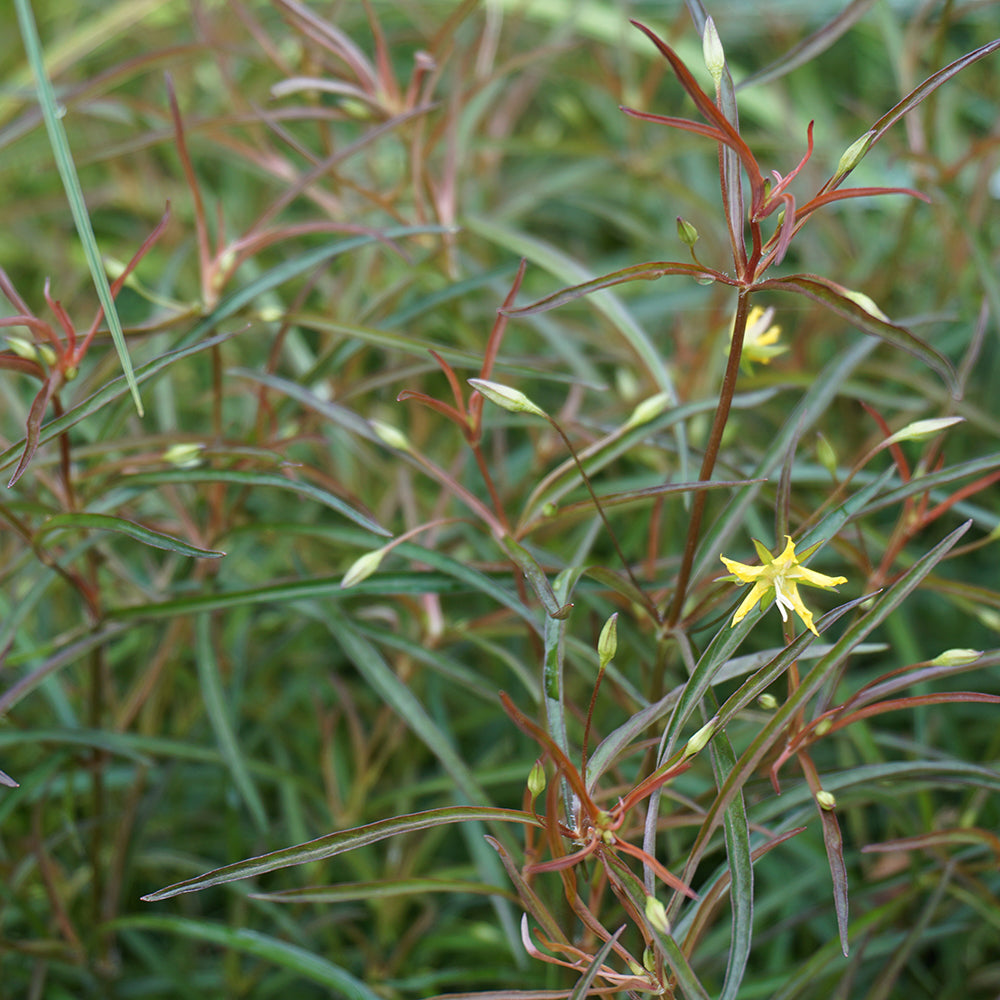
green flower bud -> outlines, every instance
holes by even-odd
[[[983,651],[979,650],[960,648],[953,648],[945,651],[929,662],[931,666],[959,666],[973,663],[983,655]]]
[[[527,786],[533,800],[545,790],[547,781],[543,765],[540,760],[536,760],[529,772],[527,782]]]
[[[819,462],[832,476],[836,476],[837,464],[838,466],[836,453],[829,441],[822,433],[817,433],[816,456]]]
[[[864,156],[871,144],[873,136],[873,132],[868,132],[851,144],[841,157],[833,179],[839,179],[854,169]]]
[[[833,794],[825,790],[820,790],[815,794],[815,799],[820,808],[826,811],[833,811],[836,807],[836,799]]]
[[[354,561],[345,574],[340,584],[341,589],[347,589],[361,582],[377,571],[386,553],[386,549],[383,547],[366,553]]]
[[[706,20],[703,35],[703,53],[706,66],[713,78],[716,88],[720,87],[726,64],[725,55],[721,40],[713,20],[710,15]]]
[[[778,700],[772,693],[764,693],[758,697],[758,703],[763,710],[770,711],[775,710],[778,706]]]
[[[600,667],[602,671],[614,657],[617,651],[617,626],[618,612],[611,615],[603,627],[599,637],[597,649],[599,654]]]
[[[683,753],[685,759],[695,755],[701,751],[706,746],[716,730],[718,726],[718,717],[713,717],[688,740]]]
[[[645,906],[645,915],[651,926],[662,934],[670,934],[670,927],[665,908],[661,902],[654,896],[647,896]]]
[[[829,732],[833,725],[833,721],[829,716],[819,721],[814,728],[814,732],[816,736],[820,737]]]
[[[389,447],[400,451],[409,452],[411,447],[405,435],[395,427],[374,419],[370,421],[370,425],[378,438]]]
[[[677,218],[677,231],[680,239],[687,247],[693,247],[697,242],[699,238],[699,234],[695,227],[679,216]]]
[[[163,460],[179,468],[193,468],[201,462],[201,455],[205,448],[204,444],[197,442],[188,442],[171,445],[163,454]]]
[[[57,362],[57,356],[51,347],[45,344],[36,345],[32,340],[14,335],[7,335],[6,340],[11,351],[20,357],[32,361],[44,361],[47,365],[52,366]]]
[[[902,441],[915,440],[922,440],[935,435],[941,431],[958,423],[964,422],[965,418],[958,416],[947,417],[915,421],[896,432],[884,441],[881,445],[885,446]]]
[[[546,414],[523,393],[518,390],[497,383],[482,379],[473,378],[467,380],[470,385],[495,404],[510,412],[522,412],[546,418]]]
[[[659,416],[667,410],[671,404],[670,394],[666,392],[660,392],[640,402],[635,408],[625,425],[625,429],[630,429],[649,422]]]

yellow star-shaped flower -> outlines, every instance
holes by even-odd
[[[798,583],[829,590],[848,581],[843,576],[831,577],[803,567],[800,560],[809,557],[819,546],[811,546],[800,557],[796,556],[794,543],[790,536],[786,536],[786,546],[779,556],[772,556],[762,543],[754,539],[754,544],[762,563],[760,566],[751,566],[719,556],[735,582],[753,584],[752,588],[735,612],[731,625],[737,625],[759,601],[765,610],[773,598],[784,621],[788,620],[787,611],[794,611],[809,630],[818,635],[811,612],[806,607],[798,591]]]
[[[753,305],[747,318],[740,364],[745,374],[752,374],[752,363],[769,364],[773,357],[785,352],[788,348],[778,343],[781,332],[781,327],[771,322],[775,311],[773,307],[763,308]],[[730,342],[733,337],[730,331]]]

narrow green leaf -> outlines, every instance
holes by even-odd
[[[849,921],[848,878],[843,849],[843,839],[835,810],[831,808],[820,808],[819,812],[822,825],[823,837],[832,879],[835,908],[841,949],[846,958],[849,953]]]
[[[413,573],[405,575],[384,575],[372,580],[367,580],[346,591],[341,586],[341,576],[320,577],[230,591],[210,592],[158,602],[149,602],[109,609],[104,616],[107,621],[153,620],[180,615],[273,602],[282,602],[318,598],[340,601],[366,594],[416,594],[456,592],[460,589],[453,580],[431,573]]]
[[[28,60],[35,78],[40,107],[57,167],[66,193],[70,208],[94,284],[105,315],[129,390],[133,397],[138,415],[143,416],[143,408],[121,325],[105,272],[61,118],[64,112],[57,104],[45,67],[44,59],[30,0],[15,0],[18,21]]]
[[[341,904],[347,902],[389,898],[411,895],[421,896],[426,893],[454,893],[495,896],[504,896],[516,902],[518,897],[509,890],[473,881],[460,879],[412,878],[387,881],[372,881],[324,886],[313,886],[272,892],[250,893],[248,897],[280,903]]]
[[[398,835],[444,825],[471,821],[510,822],[540,826],[539,820],[524,811],[489,807],[463,806],[440,808],[375,822],[361,827],[333,833],[311,841],[225,866],[146,895],[141,899],[152,902],[284,868],[321,860]]]
[[[556,597],[545,573],[528,550],[523,547],[511,535],[506,535],[500,541],[501,546],[521,570],[541,602],[549,618],[565,619],[571,605],[563,606]]]
[[[742,79],[735,89],[740,90],[777,80],[810,61],[830,47],[874,6],[876,0],[851,0],[844,9],[814,32],[793,46],[771,63]]]
[[[863,332],[878,338],[919,359],[939,374],[952,392],[958,387],[955,372],[949,360],[934,347],[917,337],[905,328],[881,319],[848,296],[848,290],[824,277],[811,274],[799,274],[779,278],[767,279],[757,284],[756,288],[761,290],[770,289],[788,291],[804,295],[826,306]]]
[[[749,824],[744,798],[741,790],[730,801],[724,816],[724,833],[731,880],[730,889],[732,931],[724,984],[719,1000],[737,1000],[749,960],[753,926],[754,894],[754,876],[750,845]],[[721,789],[736,765],[736,756],[725,730],[720,728],[713,736],[710,746],[717,787]],[[713,693],[707,700],[708,705],[717,712],[717,704]]]
[[[268,825],[267,814],[260,796],[247,768],[230,716],[231,707],[225,691],[211,636],[211,617],[206,613],[195,617],[195,653],[203,702],[222,757],[231,774],[235,786],[246,805],[260,832],[264,832]]]
[[[351,1000],[381,1000],[380,996],[341,967],[304,948],[246,928],[232,928],[213,922],[182,917],[150,915],[125,917],[112,921],[107,925],[109,929],[147,931],[160,935],[169,934],[192,938],[200,943],[214,945],[251,956],[288,970],[297,976],[336,991],[333,995]]]
[[[308,482],[270,473],[199,467],[191,469],[169,469],[153,472],[146,472],[128,476],[123,484],[131,487],[189,483],[225,483],[245,487],[265,487],[285,490],[314,501],[336,511],[366,530],[383,537],[391,537],[391,533],[373,520],[338,497]]]
[[[627,927],[623,924],[617,931],[608,938],[593,958],[592,962],[567,998],[567,1000],[583,1000],[592,995],[590,988],[593,984],[602,966],[614,948],[618,940]]]
[[[226,555],[223,551],[203,549],[189,544],[172,536],[147,528],[130,520],[102,514],[77,513],[56,514],[46,519],[35,534],[36,541],[53,532],[63,530],[84,530],[93,529],[124,534],[154,548],[161,549],[196,558],[218,558]]]

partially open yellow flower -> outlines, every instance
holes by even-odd
[[[741,369],[747,374],[752,374],[752,363],[769,364],[772,357],[776,356],[786,351],[788,347],[778,344],[781,331],[780,325],[772,324],[775,309],[771,307],[764,309],[758,306],[753,306],[748,314],[740,363]]]
[[[763,544],[754,539],[754,544],[762,563],[760,566],[751,566],[719,556],[735,582],[753,584],[752,589],[733,615],[732,626],[737,625],[759,601],[766,610],[773,598],[784,621],[788,620],[787,611],[794,611],[809,630],[818,635],[811,612],[806,608],[798,591],[798,583],[829,590],[848,581],[844,576],[830,577],[802,566],[800,560],[808,558],[819,546],[812,546],[799,557],[795,554],[795,546],[790,536],[786,536],[786,546],[779,556],[772,556]]]

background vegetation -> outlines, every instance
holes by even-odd
[[[624,115],[619,106],[704,122],[662,54],[628,19],[649,24],[714,96],[698,27],[681,3],[385,0],[35,0],[34,11],[56,102],[109,281],[134,260],[116,302],[145,412],[138,416],[74,225],[13,7],[0,12],[0,265],[6,273],[0,466],[13,482],[0,499],[0,768],[0,994],[12,997],[295,997],[570,996],[601,986],[619,995],[970,1000],[1000,993],[1000,728],[996,727],[1000,433],[998,55],[970,63],[884,133],[847,182],[923,192],[844,201],[819,208],[768,277],[813,272],[868,299],[754,291],[754,304],[774,307],[784,353],[742,367],[728,419],[716,417],[739,288],[686,274],[624,284],[541,311],[515,310],[578,283],[646,261],[687,261],[676,217],[696,227],[700,263],[735,277],[713,137]],[[711,6],[737,91],[741,135],[769,177],[802,159],[811,120],[815,150],[793,183],[799,209],[837,170],[843,153],[908,92],[997,33],[996,3],[768,3]],[[838,595],[802,591],[825,636],[780,625],[774,609],[729,627],[738,596],[718,557],[756,564],[752,536],[777,553],[788,533],[826,575],[847,577]],[[339,831],[445,807],[464,821],[293,852],[256,868],[238,863]],[[655,880],[620,844],[645,845],[699,900],[656,881],[662,912],[641,902]],[[484,402],[464,380],[480,376],[523,392],[550,420]],[[571,764],[594,778],[605,814],[568,816]],[[549,781],[520,824],[469,808],[528,810],[524,787],[537,758]],[[695,491],[714,425],[723,433],[711,490]],[[885,442],[916,421],[951,417],[926,438]],[[535,946],[574,969],[528,957],[519,924],[526,909]],[[601,946],[625,923],[619,942],[641,968]],[[140,899],[192,879],[203,890]],[[701,753],[685,742],[712,718]]]

